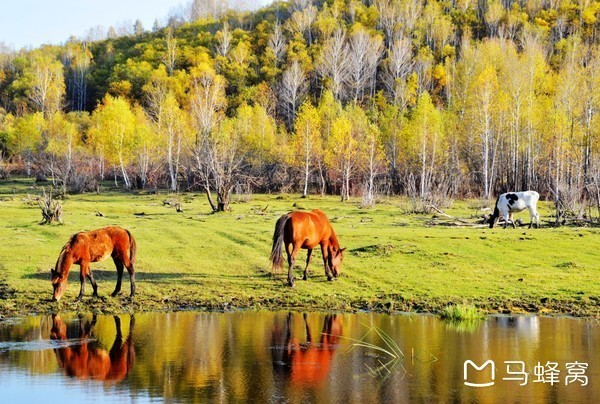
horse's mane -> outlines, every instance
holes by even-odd
[[[76,233],[70,237],[63,247],[59,255],[59,257],[56,264],[55,269],[58,273],[59,268],[61,267],[62,261],[63,260],[66,253],[68,253],[73,246],[77,237],[78,233]]]

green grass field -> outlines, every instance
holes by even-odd
[[[154,310],[257,308],[295,308],[345,311],[366,310],[436,312],[453,303],[474,305],[486,312],[531,312],[599,316],[600,298],[600,228],[544,227],[540,229],[428,226],[431,215],[406,214],[408,201],[390,197],[369,209],[360,209],[360,200],[342,203],[335,197],[311,197],[303,199],[295,195],[234,195],[231,213],[211,214],[204,194],[130,194],[108,190],[99,194],[72,195],[63,201],[64,225],[40,225],[41,213],[34,198],[41,194],[41,187],[29,180],[12,179],[0,181],[0,314],[6,316],[63,311],[113,313]],[[79,266],[71,268],[68,290],[60,303],[51,302],[50,272],[63,245],[73,233],[116,224],[129,229],[136,238],[138,247],[136,274],[138,295],[130,302],[128,277],[124,276],[123,295],[115,298],[109,297],[117,279],[112,259],[91,265],[99,287],[100,298],[93,300],[89,284],[83,302],[74,302],[79,290]],[[342,246],[347,248],[341,277],[332,283],[326,280],[319,250],[315,250],[308,281],[301,281],[306,252],[302,251],[297,262],[295,288],[287,287],[286,271],[272,275],[269,259],[274,224],[280,215],[292,209],[324,209],[332,222]],[[481,213],[478,201],[457,201],[443,211],[453,216],[471,220]],[[163,203],[166,198],[181,201],[182,213]],[[551,204],[542,203],[540,210],[543,219],[549,219]],[[528,223],[527,211],[517,215]]]

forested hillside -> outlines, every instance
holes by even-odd
[[[157,24],[149,31],[137,23],[129,35],[118,36],[110,29],[107,38],[90,41],[73,39],[62,45],[0,53],[0,118],[1,176],[19,172],[50,179],[66,193],[94,189],[98,180],[110,179],[127,188],[161,188],[206,190],[214,210],[226,209],[231,191],[268,192],[336,193],[343,198],[362,196],[364,205],[373,204],[378,194],[403,194],[431,201],[439,198],[471,196],[488,198],[507,190],[534,189],[566,209],[576,209],[584,201],[598,204],[600,173],[600,1],[583,0],[480,1],[470,0],[284,0],[252,13],[226,10],[222,1],[192,2],[190,15],[172,16],[165,28]]]

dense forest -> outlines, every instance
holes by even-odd
[[[124,33],[109,28],[107,33],[84,39],[71,38],[63,45],[45,45],[35,49],[12,50],[0,47],[0,176],[21,173],[52,181],[63,193],[93,190],[99,180],[112,180],[126,188],[205,191],[214,210],[227,209],[231,192],[289,192],[338,194],[343,199],[360,196],[365,206],[372,205],[380,195],[406,195],[431,203],[457,197],[491,198],[503,191],[533,189],[556,203],[559,212],[583,213],[586,206],[598,206],[600,190],[600,1],[587,0],[299,0],[279,1],[254,12],[230,10],[223,0],[193,1],[180,14],[172,14],[166,22],[147,29],[138,22]]]

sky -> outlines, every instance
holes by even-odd
[[[0,42],[14,49],[19,49],[23,47],[38,47],[43,44],[62,44],[71,36],[84,37],[90,28],[101,26],[106,30],[111,26],[117,27],[128,22],[132,24],[139,18],[145,30],[150,30],[157,19],[162,25],[171,11],[188,4],[191,0],[5,0],[0,3]],[[255,5],[265,5],[273,0],[237,0],[243,3]]]

